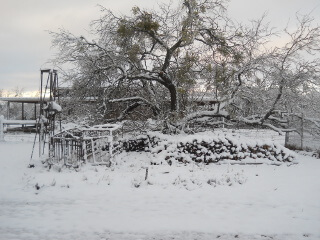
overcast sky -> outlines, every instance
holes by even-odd
[[[157,2],[169,2],[170,0],[53,0],[0,0],[0,89],[11,90],[17,87],[22,88],[26,91],[34,91],[38,89],[40,78],[40,69],[49,68],[53,68],[47,61],[53,57],[54,51],[51,47],[51,38],[47,31],[57,31],[60,27],[68,30],[76,35],[87,35],[90,21],[99,18],[99,4],[116,12],[125,14],[129,12],[132,7],[136,5],[144,8],[149,8],[156,7]],[[294,19],[296,11],[304,14],[309,13],[316,18],[316,21],[320,24],[320,0],[231,0],[229,4],[229,15],[239,20],[244,22],[248,20],[260,17],[264,12],[268,12],[268,20],[274,26],[280,29],[285,27],[289,19]],[[172,0],[174,2],[179,0]]]

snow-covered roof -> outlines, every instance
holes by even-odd
[[[119,124],[104,124],[102,125],[97,125],[88,127],[84,126],[72,128],[70,129],[66,129],[54,135],[56,136],[53,137],[58,138],[68,136],[68,137],[72,137],[76,138],[88,136],[91,137],[97,136],[96,137],[106,136],[110,136],[110,133],[112,136],[112,132],[121,128],[123,126]],[[101,135],[96,133],[99,132],[99,131],[108,133],[105,135]],[[94,133],[93,135],[90,133]]]
[[[116,130],[122,127],[121,126],[120,124],[104,124],[102,125],[97,125],[86,128],[82,128],[82,130],[88,131],[92,131],[103,130],[101,131],[107,130],[111,131]]]

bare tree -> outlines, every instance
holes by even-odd
[[[259,97],[262,101],[261,109],[257,114],[241,118],[240,120],[248,123],[268,126],[280,132],[284,130],[283,128],[288,125],[286,120],[280,118],[279,111],[295,114],[308,106],[309,110],[316,101],[307,101],[309,94],[319,91],[320,81],[320,59],[319,55],[320,47],[320,26],[314,25],[313,19],[308,16],[297,16],[298,25],[295,31],[290,32],[285,28],[285,32],[290,40],[282,47],[277,47],[272,50],[268,58],[264,63],[264,71],[262,77],[252,86],[251,97],[246,98],[251,100],[257,99],[257,92]]]
[[[288,126],[286,120],[281,118],[281,112],[297,109],[295,102],[301,102],[319,90],[319,56],[319,35],[320,29],[309,16],[298,17],[298,25],[295,31],[284,31],[290,39],[283,47],[270,47],[269,41],[276,35],[264,21],[265,16],[247,26],[235,23],[226,15],[226,3],[222,0],[183,0],[177,8],[167,5],[161,5],[158,10],[143,10],[138,7],[134,7],[130,16],[117,16],[112,11],[101,7],[102,17],[92,22],[92,30],[97,38],[90,41],[83,36],[77,37],[64,30],[53,34],[53,45],[60,49],[57,62],[63,64],[67,63],[70,68],[65,73],[65,78],[72,80],[75,96],[83,100],[93,99],[98,105],[94,118],[100,117],[104,121],[121,121],[132,113],[145,119],[154,116],[163,116],[171,121],[175,128],[183,129],[186,124],[205,119],[212,122],[214,118],[227,118],[230,124],[238,122],[258,126],[266,126],[280,132]],[[206,109],[197,106],[194,101],[204,96],[210,99],[211,106]],[[313,55],[309,59],[306,54]],[[146,114],[146,109],[151,114]]]
[[[191,86],[197,79],[191,79],[192,73],[192,65],[196,62],[195,54],[191,53],[195,39],[199,32],[202,16],[207,8],[216,15],[221,15],[223,7],[222,0],[199,1],[185,0],[178,8],[174,9],[167,5],[161,5],[159,11],[146,11],[134,6],[132,10],[133,14],[129,16],[117,16],[109,10],[101,8],[103,16],[92,23],[94,32],[99,38],[95,41],[89,41],[84,37],[76,37],[64,30],[58,33],[53,33],[53,43],[59,50],[58,63],[72,63],[74,67],[73,71],[68,73],[68,78],[73,80],[75,88],[83,92],[82,96],[93,96],[98,98],[102,96],[106,101],[110,101],[109,97],[113,90],[125,86],[133,86],[134,92],[137,92],[137,85],[143,86],[144,95],[139,96],[140,101],[135,101],[135,106],[139,106],[138,102],[150,105],[153,110],[160,109],[161,102],[167,99],[170,103],[170,112],[176,112],[179,108],[179,89],[184,92],[187,85]],[[156,94],[162,92],[161,88],[166,88],[169,94],[163,100],[163,94]],[[128,94],[126,99],[130,101],[137,98]],[[104,95],[109,92],[109,96]]]

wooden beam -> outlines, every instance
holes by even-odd
[[[7,119],[10,119],[10,101],[8,101],[7,104]]]
[[[37,110],[36,107],[37,109],[37,105],[35,102],[34,105],[34,118],[36,121],[37,117]]]
[[[22,101],[22,115],[21,116],[22,120],[25,120],[24,111],[24,104]],[[26,125],[22,125],[22,128],[26,127],[24,126]]]

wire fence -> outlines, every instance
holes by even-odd
[[[302,114],[300,115],[295,115],[291,117],[290,121],[290,125],[297,130],[295,131],[286,133],[285,144],[289,148],[305,150],[312,151],[320,151],[320,119],[307,118]]]
[[[305,150],[316,151],[320,151],[320,137],[312,135],[312,134],[306,132],[302,135],[296,132],[291,132],[287,134],[285,146],[292,148]]]

